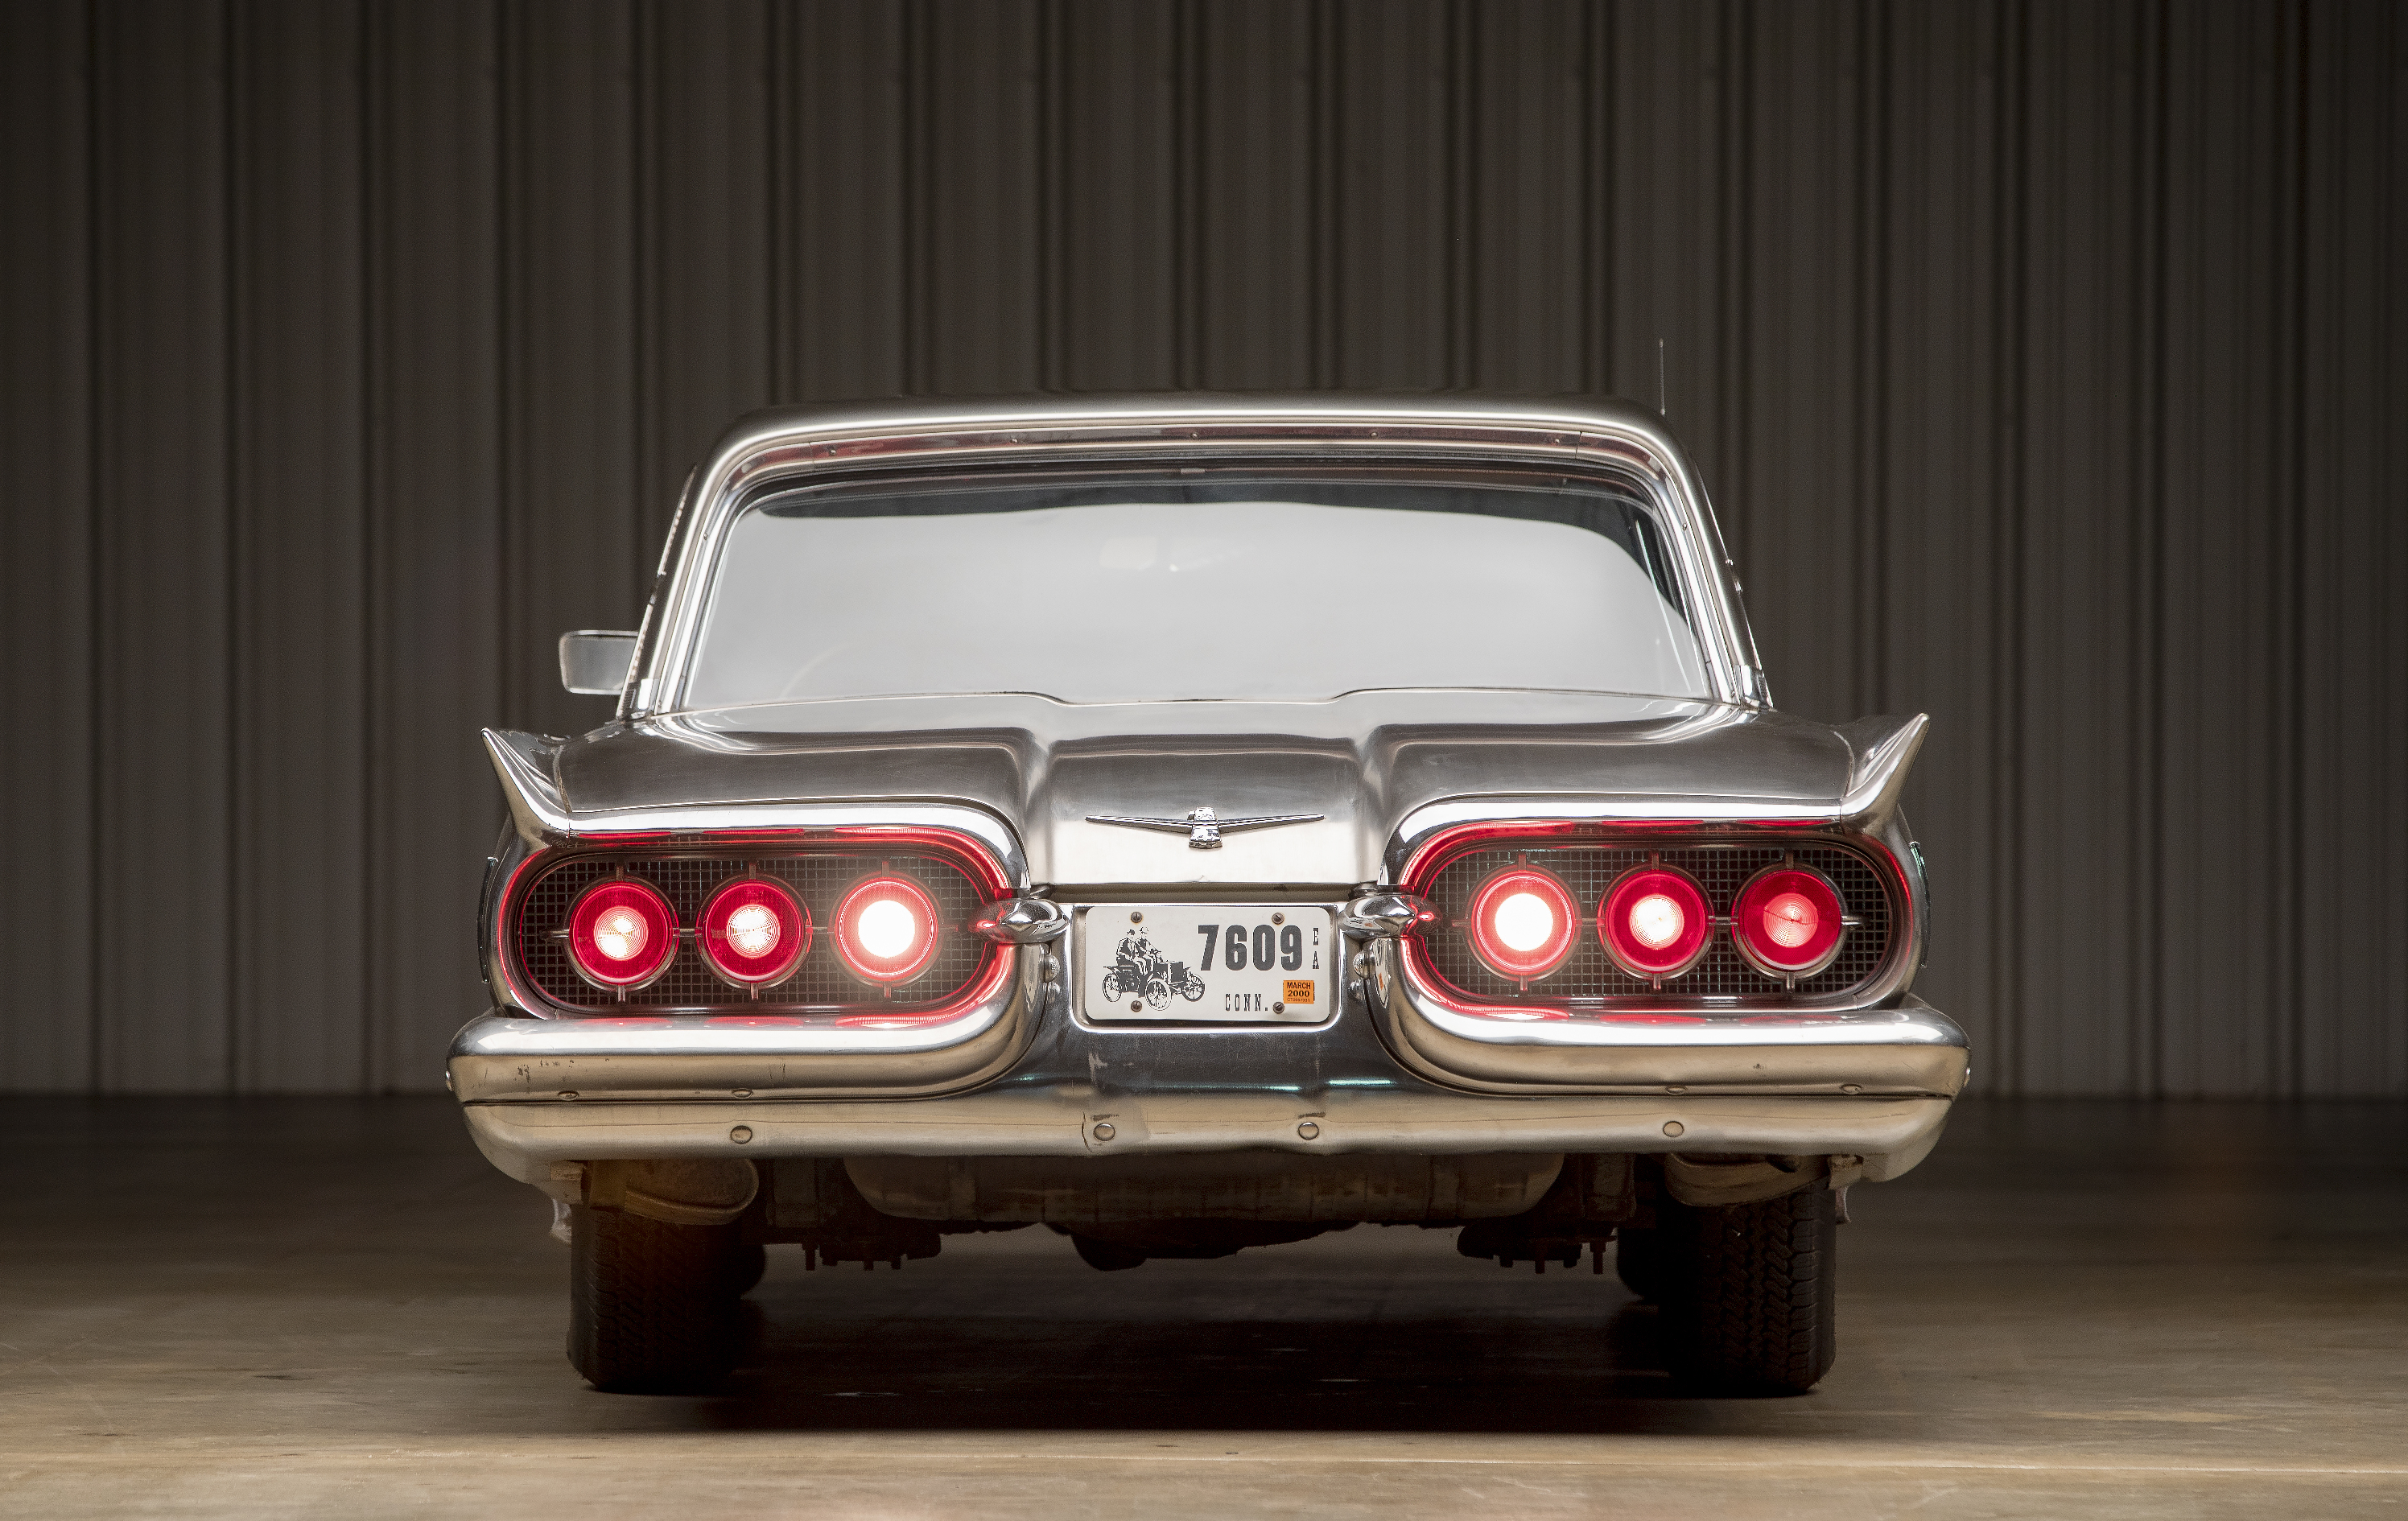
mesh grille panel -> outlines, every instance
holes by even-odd
[[[1891,933],[1889,898],[1870,866],[1851,851],[1829,847],[1666,848],[1652,853],[1698,880],[1715,916],[1727,917],[1740,889],[1756,872],[1793,854],[1799,864],[1822,871],[1838,888],[1845,911],[1861,922],[1849,927],[1833,964],[1787,991],[1780,980],[1756,970],[1739,954],[1727,929],[1718,926],[1702,960],[1659,991],[1617,968],[1606,954],[1595,927],[1595,914],[1606,890],[1624,871],[1647,862],[1648,849],[1574,846],[1482,850],[1458,857],[1440,870],[1428,894],[1447,921],[1425,936],[1432,969],[1460,992],[1484,1001],[1563,1003],[1627,998],[1651,1003],[1702,997],[1776,1001],[1842,994],[1873,978],[1887,957]],[[1523,857],[1560,877],[1578,898],[1584,925],[1575,950],[1557,970],[1525,992],[1480,962],[1461,924],[1476,889],[1491,873]]]
[[[983,900],[975,884],[955,866],[938,856],[898,854],[887,856],[825,854],[748,861],[725,858],[624,859],[591,856],[567,860],[537,880],[526,892],[516,920],[520,965],[534,986],[552,1002],[568,1008],[620,1011],[740,1007],[748,1011],[826,1009],[843,1006],[901,1010],[947,1001],[973,980],[990,945],[963,930]],[[756,873],[781,880],[803,899],[815,930],[810,951],[791,978],[760,991],[759,1000],[720,980],[710,969],[695,937],[685,936],[668,970],[655,983],[631,993],[626,1002],[581,979],[572,966],[563,930],[579,894],[620,867],[665,893],[683,927],[691,931],[710,891],[732,877]],[[929,892],[939,910],[942,937],[936,955],[923,975],[887,997],[849,974],[836,950],[831,923],[837,903],[853,882],[886,868],[911,877]]]

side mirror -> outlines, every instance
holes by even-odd
[[[638,637],[632,631],[579,630],[563,634],[559,640],[559,661],[563,686],[573,695],[618,696],[622,692],[629,676]]]

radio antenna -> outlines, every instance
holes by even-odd
[[[1658,405],[1659,418],[1668,418],[1666,374],[1665,340],[1659,337],[1658,343]]]

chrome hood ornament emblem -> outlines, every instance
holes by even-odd
[[[1222,832],[1321,821],[1326,816],[1319,813],[1304,813],[1220,818],[1210,806],[1194,810],[1182,819],[1161,817],[1090,814],[1087,822],[1187,833],[1191,849],[1217,849],[1223,844]]]

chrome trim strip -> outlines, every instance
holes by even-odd
[[[780,1102],[731,1100],[662,1103],[511,1102],[466,1104],[463,1112],[479,1146],[504,1172],[541,1187],[552,1162],[631,1157],[827,1155],[1043,1155],[1193,1154],[1235,1151],[1457,1155],[1550,1151],[1658,1154],[1669,1151],[1861,1155],[1868,1182],[1893,1179],[1914,1166],[1935,1144],[1949,1114],[1949,1099],[1931,1098],[1570,1096],[1503,1100],[1447,1092],[1340,1089],[1297,1093],[1101,1094],[1082,1084],[990,1091],[927,1102]],[[1098,1142],[1093,1128],[1107,1120],[1112,1139]],[[1307,1140],[1297,1127],[1308,1117],[1315,1133]],[[730,1133],[740,1126],[751,1139],[737,1143]]]

